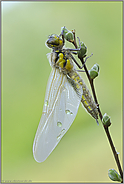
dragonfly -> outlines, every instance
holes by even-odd
[[[74,49],[64,48],[65,42],[64,37],[61,33],[60,35],[53,34],[48,37],[46,42],[46,46],[51,49],[52,49],[51,53],[48,53],[47,56],[52,69],[51,73],[49,77],[47,86],[46,91],[45,98],[42,115],[38,126],[34,140],[33,147],[33,153],[34,159],[38,162],[44,162],[47,158],[55,148],[60,141],[64,135],[68,130],[73,122],[77,114],[80,103],[84,106],[85,110],[97,121],[98,117],[98,110],[97,106],[92,97],[88,89],[83,80],[76,69],[75,64],[76,62],[73,56],[74,51],[76,52],[81,49]]]

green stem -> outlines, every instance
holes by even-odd
[[[122,177],[122,182],[120,183],[123,183],[123,173],[120,163],[119,159],[118,154],[116,151],[115,147],[110,134],[108,127],[105,127],[103,124],[103,122],[102,124],[106,134],[111,148],[115,159],[116,164],[117,164],[118,169],[120,173],[121,179]],[[100,116],[101,122],[102,122],[102,118],[103,116],[100,109],[96,94],[93,82],[93,79],[91,79],[89,73],[85,64],[84,63],[84,61],[82,57],[81,59],[78,55],[78,57],[80,60],[82,64],[84,64],[84,69],[85,71],[91,86],[92,91],[95,103],[98,105],[99,118]],[[74,41],[72,42],[75,47],[76,49],[77,47],[75,35],[75,31],[73,31],[74,37]]]
[[[122,184],[123,182],[123,173],[120,163],[117,151],[116,150],[110,134],[108,127],[105,127],[103,124],[103,122],[102,124],[106,134],[111,148],[116,162],[118,168],[122,179]],[[98,108],[99,116],[101,120],[101,123],[102,121],[102,117],[103,117],[99,106],[95,90],[93,82],[94,81],[90,78],[86,65],[84,65],[84,68],[87,76],[90,83],[94,99],[95,103],[98,104]],[[82,60],[80,57],[81,62],[84,63],[83,57]]]

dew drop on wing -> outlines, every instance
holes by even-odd
[[[46,100],[44,104],[46,106],[48,106],[48,100]]]
[[[65,110],[66,114],[74,115],[72,114],[74,113],[70,111],[70,110]]]
[[[62,129],[60,133],[57,137],[57,141],[61,139],[64,134],[66,130],[64,129]]]
[[[57,124],[58,127],[61,127],[62,125],[62,123],[58,121]]]

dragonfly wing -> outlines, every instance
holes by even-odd
[[[78,110],[79,105],[81,100],[70,83],[68,81],[66,76],[62,73],[60,73],[58,69],[53,69],[49,78],[46,93],[44,106],[43,111],[43,113],[38,127],[34,141],[33,148],[33,153],[34,157],[37,162],[43,162],[49,155],[57,145],[63,136],[67,131],[71,125],[74,120]]]

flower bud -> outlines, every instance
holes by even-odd
[[[122,178],[121,177],[117,172],[117,171],[113,169],[109,169],[108,174],[109,178],[113,181],[117,181],[122,182]]]
[[[61,34],[62,32],[65,38],[65,34],[70,31],[64,26],[62,27],[61,28]]]
[[[98,72],[99,72],[99,65],[97,63],[93,65],[95,66],[91,67]]]
[[[105,113],[103,116],[102,120],[103,124],[107,127],[111,125],[110,117]]]
[[[65,26],[61,28],[61,32],[63,33],[64,37],[67,41],[73,41],[74,40],[74,36],[72,32],[70,31],[69,31]]]
[[[87,50],[87,49],[86,45],[82,42],[81,43],[80,41],[81,47],[80,51],[77,51],[79,57],[81,58],[86,54]],[[78,48],[80,48],[79,46]]]
[[[69,31],[64,35],[66,36],[64,36],[67,41],[73,41],[74,39],[73,33],[70,31]]]
[[[99,72],[99,65],[98,64],[94,64],[94,66],[89,70],[89,74],[91,78],[92,79],[96,78],[98,76]]]

